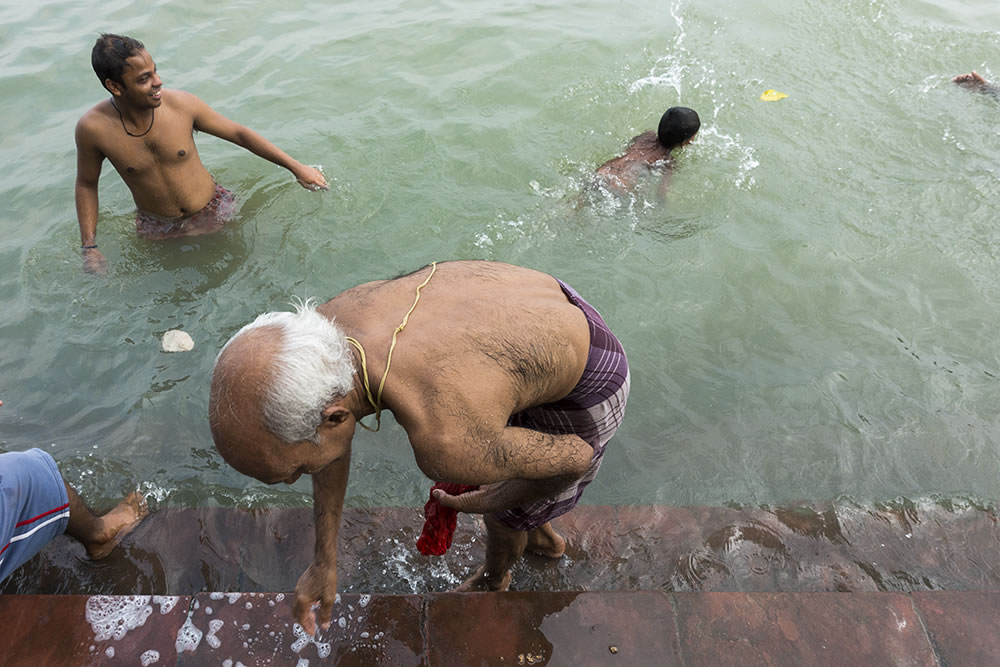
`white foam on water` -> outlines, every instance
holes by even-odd
[[[152,607],[150,603],[150,596],[91,596],[86,603],[85,616],[91,626],[97,641],[104,641],[109,639],[120,640],[130,631],[144,624],[146,620],[152,613]]]
[[[176,605],[180,601],[180,596],[159,596],[153,595],[151,599],[152,604],[160,604],[160,611],[161,615],[169,613]]]
[[[359,599],[359,605],[363,608],[367,607],[371,600],[371,594],[362,594]]]
[[[185,622],[178,632],[175,643],[175,647],[178,654],[188,651],[195,652],[199,645],[203,636],[203,632],[192,623],[192,614],[189,613]]]
[[[215,634],[224,626],[224,621],[216,619],[209,622],[209,631],[205,638],[206,641],[212,648],[217,649],[221,646],[221,642]]]
[[[331,647],[330,643],[322,642],[308,635],[300,624],[294,623],[292,627],[293,633],[296,638],[290,647],[293,653],[297,654],[307,645],[311,643],[315,645],[320,659],[325,659],[331,654]]]
[[[220,600],[224,598],[226,594],[219,592],[212,592],[209,596],[211,600]]]
[[[226,594],[226,598],[227,597],[230,604],[232,604],[239,600],[242,594],[238,592],[236,593],[230,593]]]
[[[146,650],[140,657],[140,661],[143,667],[146,667],[159,661],[160,656],[158,651],[154,650]]]
[[[108,646],[106,650],[105,649],[105,654],[110,658],[114,658],[115,652],[114,646]]]
[[[140,492],[147,501],[152,500],[158,503],[163,503],[176,488],[167,488],[144,480],[139,486]]]
[[[300,658],[296,664],[296,667],[308,667],[309,663],[309,659]]]
[[[278,593],[277,595],[276,593],[274,600],[279,603],[283,601],[285,597],[285,593]]]

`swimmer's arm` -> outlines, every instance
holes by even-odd
[[[989,83],[979,74],[974,70],[967,74],[962,74],[957,76],[952,79],[953,82],[964,87],[995,97],[1000,97],[1000,87]]]
[[[228,119],[198,98],[182,91],[171,91],[193,115],[195,130],[202,131],[240,146],[260,157],[289,170],[305,189],[328,189],[328,185],[321,172],[296,160],[254,130]]]
[[[672,179],[672,166],[669,164],[662,169],[662,176],[657,191],[657,198],[660,203],[666,203],[667,195]]]
[[[329,626],[337,590],[337,550],[339,531],[350,466],[350,451],[312,475],[314,503],[315,547],[313,562],[299,578],[295,591],[294,616],[310,636],[315,634],[317,622],[325,629]],[[312,605],[319,602],[318,613],[313,611]]]
[[[96,248],[96,231],[98,216],[98,185],[104,156],[94,143],[92,133],[86,128],[85,119],[81,119],[76,128],[75,136],[77,148],[77,171],[75,185],[75,204],[80,232],[84,266],[85,270],[95,273],[105,273],[107,269],[105,256]]]

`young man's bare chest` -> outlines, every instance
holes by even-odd
[[[140,179],[154,171],[171,170],[184,167],[186,163],[199,161],[193,137],[193,124],[189,119],[173,114],[165,109],[157,112],[148,133],[140,137],[128,135],[116,117],[105,133],[101,148],[105,156],[126,180],[136,178]]]

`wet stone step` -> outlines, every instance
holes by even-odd
[[[343,594],[334,607],[331,627],[309,638],[291,618],[291,596],[283,593],[201,593],[195,596],[0,595],[0,617],[5,621],[0,646],[3,665],[222,665],[226,667],[268,665],[423,665],[464,667],[468,665],[788,665],[993,665],[1000,657],[1000,593],[980,592],[880,593],[793,593],[526,592],[520,593],[449,593],[414,596]]]
[[[815,504],[768,508],[629,506],[582,506],[553,523],[567,538],[567,554],[557,561],[535,556],[526,557],[513,569],[512,591],[756,591],[760,592],[978,590],[1000,590],[1000,568],[995,568],[995,545],[1000,542],[1000,522],[994,510],[965,506],[910,505],[870,507]],[[57,539],[0,585],[0,593],[72,594],[73,593],[190,595],[202,591],[260,592],[293,590],[299,574],[308,566],[313,550],[312,512],[310,508],[262,510],[202,508],[161,510],[149,516],[105,561],[89,562],[81,546],[66,538]],[[414,546],[422,525],[421,511],[415,508],[354,508],[345,511],[339,547],[339,587],[344,593],[418,594],[449,591],[471,574],[484,558],[484,532],[477,518],[461,515],[451,550],[442,557],[423,557]]]

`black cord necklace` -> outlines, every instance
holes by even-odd
[[[123,116],[120,110],[112,98],[110,101],[112,105],[118,113],[123,129],[126,133],[128,135],[132,137],[143,137],[151,131],[155,118],[155,108],[151,108],[151,119],[150,124],[146,131],[140,134],[134,134],[129,132],[124,122]]]

